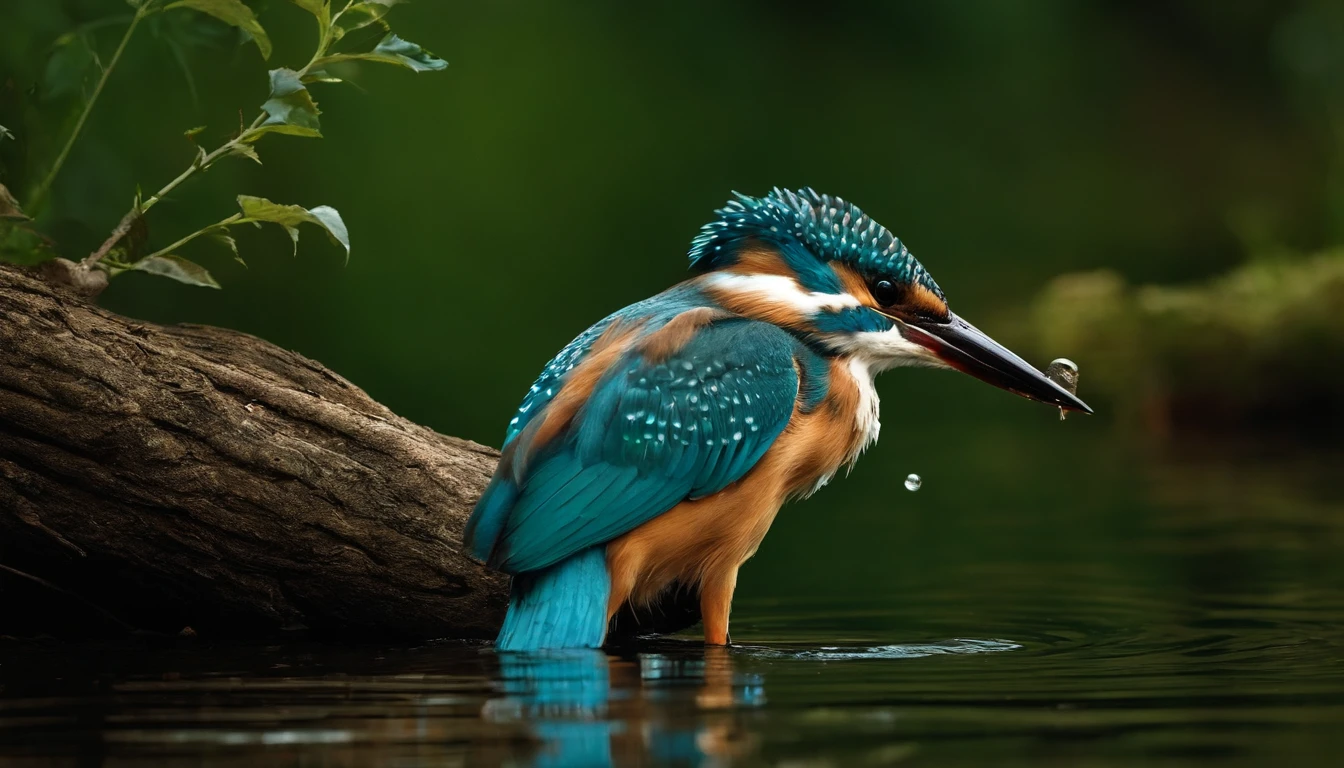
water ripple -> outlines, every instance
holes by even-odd
[[[849,648],[837,646],[826,646],[813,650],[787,650],[753,647],[744,649],[749,655],[766,658],[815,659],[829,661],[873,659],[878,660],[910,659],[941,655],[962,655],[1003,652],[1023,649],[1023,645],[1004,640],[971,639],[957,638],[952,640],[937,643],[886,645],[863,648]]]

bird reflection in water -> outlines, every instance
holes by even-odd
[[[729,649],[709,646],[702,650],[610,656],[599,650],[573,650],[499,654],[501,696],[486,702],[482,715],[493,723],[522,725],[540,744],[530,765],[540,768],[617,765],[644,754],[658,764],[715,765],[751,751],[752,741],[738,720],[740,710],[765,703],[760,676],[736,673]]]

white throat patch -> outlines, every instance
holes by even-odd
[[[880,404],[874,381],[874,371],[870,365],[859,357],[853,357],[849,363],[849,370],[855,381],[859,394],[859,401],[856,413],[856,432],[863,438],[856,452],[847,459],[851,466],[865,449],[877,441],[880,431]]]
[[[906,366],[946,368],[946,364],[927,348],[904,337],[898,325],[888,330],[829,335],[828,341],[839,351],[860,360],[874,373],[896,367]]]

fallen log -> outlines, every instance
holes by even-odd
[[[70,627],[70,613],[83,603],[122,625],[150,631],[260,637],[288,630],[412,639],[492,637],[507,598],[507,578],[470,561],[460,549],[462,526],[497,462],[497,450],[422,428],[393,413],[320,364],[246,334],[203,326],[159,326],[119,317],[27,271],[0,265],[0,567],[0,635]]]

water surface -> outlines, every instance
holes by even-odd
[[[1338,456],[1261,446],[1117,446],[1101,431],[1022,445],[1020,435],[987,431],[936,459],[857,476],[784,513],[759,557],[743,572],[730,649],[706,649],[690,636],[646,642],[612,651],[501,657],[482,647],[443,642],[416,647],[220,647],[202,639],[107,647],[0,641],[0,762],[7,766],[172,763],[208,766],[599,765],[757,766],[964,765],[1339,765],[1344,753],[1344,505],[1333,475]],[[882,486],[917,470],[926,482],[918,495]],[[897,448],[883,458],[894,466],[909,457]]]

